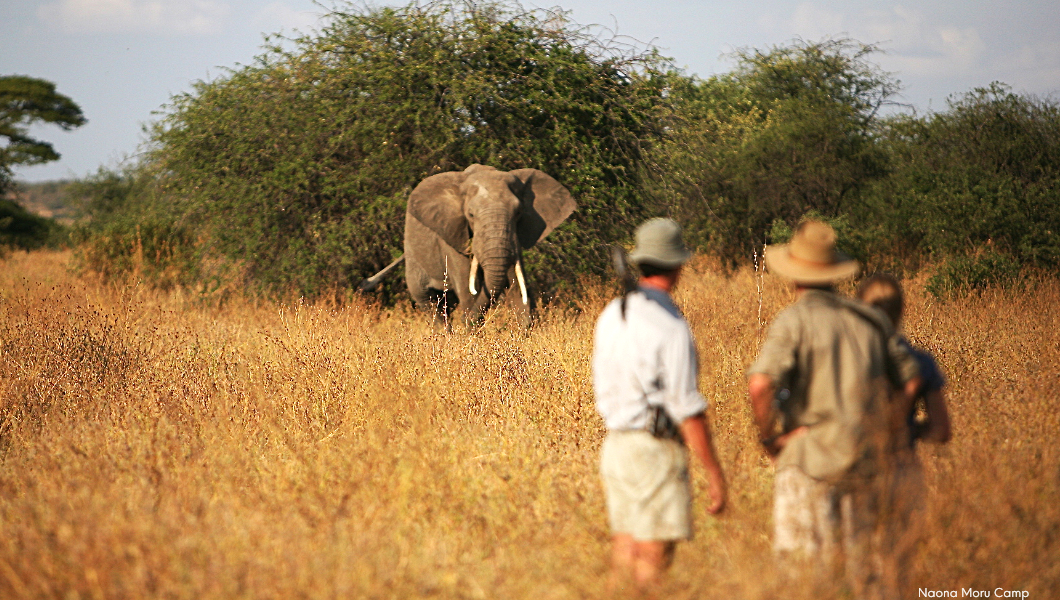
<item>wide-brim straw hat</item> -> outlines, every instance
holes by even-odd
[[[682,265],[691,258],[691,253],[685,246],[682,239],[680,226],[672,220],[663,218],[655,218],[649,220],[638,227],[635,233],[636,246],[630,254],[629,259],[636,264],[646,264],[665,269],[673,269]]]
[[[832,283],[855,277],[860,271],[860,264],[852,258],[836,250],[836,234],[832,227],[823,222],[810,220],[801,224],[789,243],[767,247],[765,251],[765,262],[768,269],[775,274],[799,283],[815,285]]]

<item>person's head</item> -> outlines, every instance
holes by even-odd
[[[663,268],[647,263],[641,263],[637,265],[643,279],[653,279],[661,277],[672,280],[671,285],[675,284],[680,274],[682,268],[680,265],[673,268]]]
[[[885,273],[876,273],[864,279],[859,285],[857,291],[857,297],[863,302],[879,308],[888,316],[896,327],[901,320],[904,309],[904,296],[902,288],[898,280],[892,275]]]
[[[800,224],[789,244],[767,246],[765,253],[765,260],[767,268],[778,275],[795,283],[797,287],[830,289],[835,283],[855,276],[860,270],[859,262],[836,250],[836,234],[831,226],[821,221],[807,220]]]
[[[683,264],[692,256],[683,243],[680,226],[670,219],[656,218],[648,221],[639,226],[635,234],[636,245],[630,256],[630,260],[638,266],[643,277],[648,279],[663,278],[670,280],[671,285],[676,282]]]

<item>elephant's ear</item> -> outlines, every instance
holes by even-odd
[[[512,171],[524,184],[522,196],[522,214],[517,224],[517,232],[520,244],[524,248],[529,248],[541,240],[566,219],[576,209],[577,204],[567,189],[549,175],[537,169],[521,169]]]
[[[410,195],[407,209],[408,215],[415,218],[428,228],[436,233],[448,244],[459,251],[463,251],[469,238],[469,227],[463,211],[464,200],[459,188],[467,176],[462,172],[448,172],[434,175],[425,179],[416,186]]]

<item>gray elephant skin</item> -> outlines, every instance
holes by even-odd
[[[530,326],[535,301],[528,288],[522,262],[522,253],[543,239],[575,210],[576,204],[569,191],[552,177],[537,169],[520,169],[507,172],[476,164],[460,172],[441,173],[426,178],[411,192],[406,213],[404,252],[407,287],[416,305],[431,310],[447,324],[455,307],[460,306],[467,323],[477,322],[489,307],[506,300],[516,311],[524,325]]]

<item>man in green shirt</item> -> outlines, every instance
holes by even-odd
[[[878,309],[837,296],[833,284],[858,274],[859,263],[835,251],[835,232],[825,223],[809,220],[800,226],[790,244],[770,247],[766,252],[767,269],[793,282],[799,299],[776,317],[756,361],[749,370],[749,394],[764,450],[775,460],[774,552],[789,570],[800,565],[799,559],[810,559],[819,567],[833,567],[841,550],[846,559],[847,575],[858,598],[878,597],[880,589],[872,538],[878,518],[875,480],[890,449],[892,432],[900,423],[919,383],[917,362],[899,345],[890,321]]]

